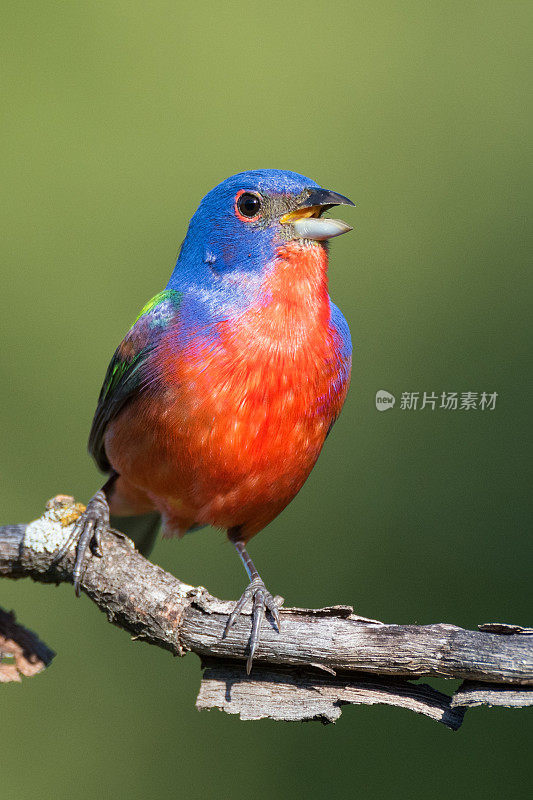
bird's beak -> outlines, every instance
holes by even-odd
[[[350,231],[352,227],[340,220],[320,217],[323,212],[336,205],[355,205],[351,200],[335,192],[320,188],[310,188],[306,196],[300,203],[296,209],[282,216],[280,222],[285,225],[292,225],[297,238],[320,240],[326,240]]]

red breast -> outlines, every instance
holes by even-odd
[[[109,459],[125,480],[145,491],[166,518],[167,528],[182,532],[194,524],[203,523],[225,528],[241,525],[247,540],[277,516],[301,488],[318,456],[330,426],[344,403],[348,381],[338,391],[339,376],[345,369],[340,356],[341,342],[331,323],[327,287],[327,252],[323,246],[292,242],[281,248],[263,283],[259,301],[236,318],[218,324],[218,336],[214,345],[175,352],[180,331],[170,330],[157,352],[157,370],[166,389],[139,397],[110,425],[105,442]]]

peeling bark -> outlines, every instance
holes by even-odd
[[[340,605],[320,609],[282,608],[280,634],[265,621],[250,678],[243,669],[250,629],[249,607],[225,639],[221,637],[233,603],[213,597],[204,587],[187,585],[141,556],[126,536],[110,529],[103,540],[104,558],[89,557],[81,588],[112,622],[138,638],[182,656],[191,651],[208,661],[198,700],[199,708],[218,707],[247,719],[258,718],[335,720],[343,703],[383,703],[412,709],[457,729],[466,705],[483,704],[528,705],[533,685],[533,638],[530,628],[502,623],[485,623],[478,632],[443,623],[423,626],[387,624],[356,615],[350,606]],[[75,521],[84,508],[69,497],[59,496],[50,501],[43,516],[32,523],[0,527],[0,576],[15,578],[29,577],[42,582],[71,581],[74,553],[71,549],[57,565],[52,563],[54,554],[69,537]],[[429,687],[408,682],[424,675],[466,680],[453,699]],[[496,702],[505,697],[509,702]]]

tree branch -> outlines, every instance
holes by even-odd
[[[512,706],[532,704],[533,684],[533,637],[530,629],[504,624],[486,624],[481,631],[468,631],[452,625],[391,625],[355,615],[349,605],[316,609],[287,608],[281,610],[281,634],[265,623],[251,676],[247,677],[243,666],[250,629],[246,614],[223,640],[222,633],[233,603],[219,600],[202,587],[189,586],[150,562],[135,550],[131,541],[116,531],[109,530],[103,541],[104,558],[89,558],[81,587],[111,622],[143,640],[181,656],[192,650],[207,664],[197,704],[199,708],[218,707],[247,719],[269,716],[276,719],[336,719],[344,703],[386,703],[416,710],[453,728],[459,727],[466,706],[480,703],[503,704],[506,696]],[[33,523],[0,527],[0,575],[13,578],[29,577],[42,582],[71,581],[74,551],[70,551],[59,564],[52,565],[53,556],[69,536],[83,507],[69,497],[59,496],[48,502],[45,514]],[[466,680],[453,699],[431,688],[408,681],[424,675]],[[476,682],[478,694],[468,693],[471,680]]]
[[[31,631],[17,623],[13,612],[7,612],[0,607],[0,683],[4,683],[16,681],[21,682],[21,676],[30,677],[37,674],[50,664],[55,654]]]

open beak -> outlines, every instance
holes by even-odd
[[[310,188],[308,194],[297,208],[281,217],[280,222],[285,225],[291,224],[297,238],[313,239],[318,241],[326,240],[350,231],[352,227],[340,220],[321,217],[322,213],[337,205],[355,205],[352,201],[336,192],[319,188]]]

